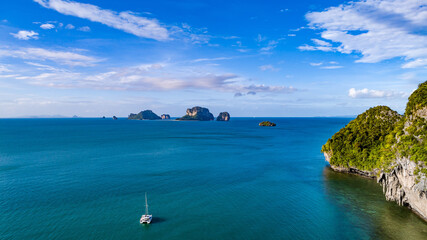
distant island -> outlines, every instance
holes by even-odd
[[[189,108],[187,109],[186,113],[187,114],[182,117],[175,120],[184,121],[209,121],[214,120],[214,116],[209,111],[207,108],[196,106],[197,107]]]
[[[215,119],[212,113],[210,113],[209,109],[198,106],[194,106],[196,107],[186,109],[186,115],[180,118],[175,119],[178,121],[210,121]],[[171,118],[169,114],[162,114],[160,117],[151,110],[145,110],[138,113],[139,114],[130,113],[128,117],[129,120],[162,120],[160,119],[166,120]],[[230,114],[227,112],[221,112],[216,119],[218,121],[230,121]]]
[[[379,106],[371,108],[358,116],[328,140],[322,148],[325,158],[330,164],[333,170],[343,172],[353,173],[376,179],[383,187],[383,191],[387,200],[396,202],[400,205],[407,206],[427,221],[427,82],[423,82],[410,96],[403,116],[386,106]]]
[[[230,114],[227,112],[221,112],[216,119],[218,121],[229,121],[230,119]]]
[[[158,120],[163,119],[160,117],[152,111],[150,110],[144,110],[137,114],[135,114],[131,113],[128,117],[128,119],[133,120]]]
[[[272,127],[276,126],[276,124],[269,121],[264,121],[260,123],[259,122],[259,126],[263,126]]]

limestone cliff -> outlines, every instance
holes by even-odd
[[[230,114],[227,112],[221,112],[216,119],[218,121],[229,121],[230,119]]]
[[[419,85],[418,89],[411,94],[403,117],[387,107],[382,106],[370,109],[355,119],[329,139],[322,148],[325,158],[335,171],[348,172],[374,178],[383,186],[383,191],[387,200],[396,202],[400,205],[409,207],[427,221],[427,101],[427,82]]]
[[[187,109],[186,114],[186,115],[182,117],[177,119],[177,120],[186,121],[207,121],[214,120],[214,116],[209,111],[207,108],[196,106],[197,107],[189,108]]]
[[[161,117],[161,119],[170,119],[170,115],[168,114],[162,114]]]

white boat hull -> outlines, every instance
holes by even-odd
[[[140,220],[140,224],[150,224],[152,220],[152,215],[142,215],[141,219]]]

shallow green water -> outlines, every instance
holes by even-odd
[[[107,119],[0,119],[0,239],[408,239],[427,239],[427,224],[409,210],[384,200],[381,187],[373,180],[333,172],[328,169],[320,150],[322,144],[335,132],[348,123],[351,119],[329,118],[278,118],[268,119],[234,118],[228,122],[129,121],[122,118],[116,121]],[[139,219],[144,210],[144,192],[148,192],[150,209],[155,218],[150,226],[140,226]],[[279,125],[274,128],[263,128],[256,125],[262,120],[272,120]]]

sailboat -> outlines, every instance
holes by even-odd
[[[148,210],[147,193],[145,193],[145,205],[146,209],[145,210],[145,214],[141,216],[140,223],[143,224],[150,224],[152,219],[152,215],[149,215]]]

